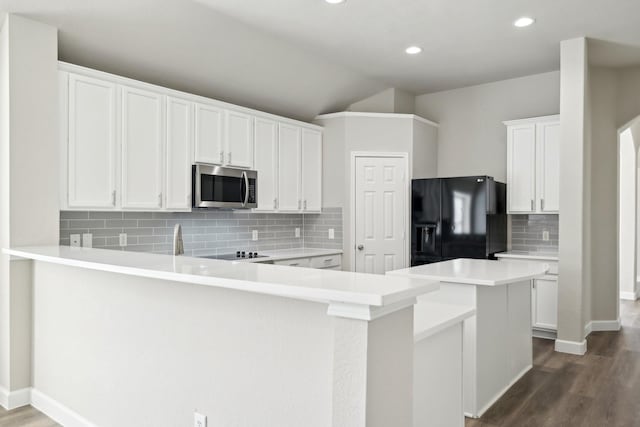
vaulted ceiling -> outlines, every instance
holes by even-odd
[[[317,114],[340,110],[355,101],[388,87],[395,87],[419,94],[559,69],[559,41],[573,37],[586,36],[623,45],[640,45],[640,1],[636,0],[452,0],[348,0],[338,6],[318,0],[0,0],[0,13],[12,12],[59,27],[60,58],[66,61],[275,113],[308,120]],[[612,57],[606,43],[596,50],[601,62],[613,61],[618,65],[628,65],[624,48]],[[516,29],[511,23],[522,15],[534,16],[536,23],[528,28]],[[409,44],[423,47],[423,54],[408,56],[403,51]]]

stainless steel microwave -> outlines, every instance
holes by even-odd
[[[202,164],[196,164],[192,166],[193,208],[213,208],[244,209],[257,208],[257,171],[245,170]]]

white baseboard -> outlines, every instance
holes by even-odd
[[[9,410],[17,408],[23,406],[29,405],[31,400],[31,388],[25,388],[17,390],[10,392],[3,387],[0,387],[0,404],[4,409]]]
[[[593,321],[591,322],[592,326],[591,330],[595,332],[600,331],[619,331],[621,328],[621,319],[615,320],[605,320]]]
[[[581,341],[583,342],[568,341],[556,339],[555,344],[555,351],[565,353],[577,355],[585,355],[587,348],[586,340]]]
[[[546,330],[538,329],[532,329],[532,336],[536,338],[555,340],[557,337],[557,332],[555,331]]]
[[[66,427],[97,427],[97,426],[84,418],[77,413],[48,396],[35,389],[31,389],[31,405],[58,423]]]
[[[639,299],[639,296],[637,292],[620,291],[620,299],[624,300],[635,301]]]

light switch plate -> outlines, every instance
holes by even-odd
[[[207,425],[207,417],[197,412],[194,412],[194,427],[206,427]]]
[[[258,239],[258,230],[252,230],[252,239],[253,241],[257,241]]]
[[[295,236],[296,238],[300,238],[300,228],[295,228]]]
[[[90,233],[84,233],[82,236],[82,246],[86,248],[92,248],[92,234]]]
[[[126,247],[127,245],[127,234],[125,233],[120,233],[119,236],[119,245],[122,247]]]
[[[549,241],[550,237],[549,235],[549,231],[545,230],[544,230],[542,234],[542,237],[543,241]]]
[[[79,234],[71,234],[70,237],[70,246],[73,247],[81,247],[81,235]]]
[[[331,229],[328,229],[328,238],[331,239],[335,239],[335,231],[332,227]]]

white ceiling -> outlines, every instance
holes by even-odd
[[[389,87],[396,87],[420,94],[559,69],[559,41],[570,38],[585,36],[631,46],[640,45],[640,0],[348,0],[345,4],[333,6],[316,0],[0,0],[0,14],[12,12],[59,27],[59,54],[62,60],[291,117],[309,120],[317,114],[342,110],[351,103]],[[640,62],[639,50],[627,47],[614,49],[606,42],[594,47],[594,64],[620,66]],[[523,15],[533,16],[538,20],[533,27],[518,30],[512,26],[513,19]],[[402,51],[410,44],[420,45],[425,51],[420,55],[410,57]]]
[[[330,5],[321,0],[196,0],[250,25],[287,38],[320,56],[342,63],[371,77],[417,94],[465,86],[559,69],[559,44],[562,40],[583,36],[625,44],[640,44],[640,0],[349,0],[339,5]],[[534,17],[538,21],[529,28],[517,29],[511,23],[520,16]],[[403,50],[410,45],[422,46],[423,54],[408,57]]]
[[[59,28],[59,56],[61,60],[168,87],[298,119],[309,120],[321,113],[341,110],[356,100],[366,97],[389,86],[351,69],[298,47],[288,41],[252,28],[192,0],[0,0],[0,19],[9,11]]]

